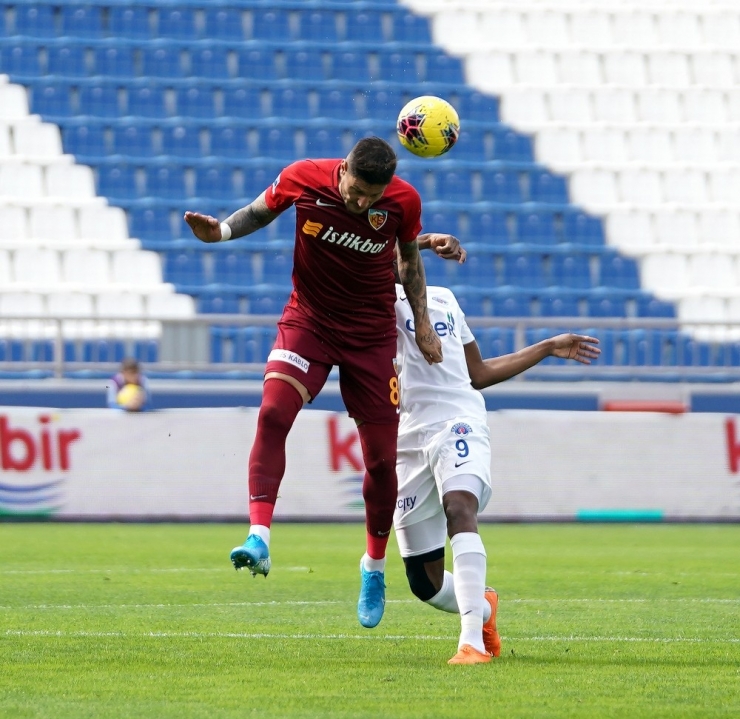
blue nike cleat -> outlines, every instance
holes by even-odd
[[[249,535],[244,544],[235,548],[231,551],[230,558],[236,570],[244,568],[248,568],[252,575],[262,574],[266,577],[271,567],[271,562],[268,548],[264,541],[257,535]]]
[[[385,601],[385,590],[384,573],[379,571],[366,571],[361,562],[360,566],[361,578],[361,587],[357,611],[360,624],[367,628],[372,628],[378,625],[383,617]]]

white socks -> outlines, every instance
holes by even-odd
[[[455,593],[455,584],[453,579],[453,575],[445,570],[444,574],[443,585],[440,591],[433,597],[426,602],[437,609],[451,613],[460,613],[457,600]]]
[[[480,536],[474,532],[466,532],[457,534],[451,538],[454,574],[454,590],[461,617],[461,631],[458,648],[467,643],[481,652],[485,652],[482,634],[485,609],[487,608],[490,617],[490,608],[484,597],[486,569],[486,552]]]
[[[370,557],[366,552],[362,558],[361,562],[362,566],[367,572],[371,572],[375,571],[384,572],[385,567],[386,559],[385,557],[381,559],[374,559]]]
[[[249,535],[256,535],[261,538],[268,547],[269,549],[270,539],[270,528],[263,525],[259,525],[255,524],[250,526]]]

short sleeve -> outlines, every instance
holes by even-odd
[[[421,199],[418,193],[413,187],[409,185],[407,190],[400,199],[403,207],[403,218],[398,230],[398,242],[405,243],[411,242],[416,239],[421,232],[422,228],[421,221]]]
[[[460,335],[463,346],[469,344],[475,341],[475,337],[468,325],[464,315],[461,311]]]
[[[300,161],[290,165],[282,170],[270,187],[265,192],[265,199],[268,209],[273,212],[280,213],[292,206],[303,193],[306,183],[302,180],[304,161]]]

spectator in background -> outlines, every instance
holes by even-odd
[[[151,395],[147,378],[141,371],[138,361],[133,358],[127,358],[122,361],[121,371],[112,377],[107,388],[107,403],[109,408],[120,409],[130,412],[139,412],[151,409]]]

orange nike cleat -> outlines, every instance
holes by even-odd
[[[486,586],[484,596],[491,608],[491,617],[483,624],[483,640],[486,651],[495,657],[499,657],[501,650],[501,639],[496,627],[496,619],[498,600],[497,592],[492,588]]]
[[[482,653],[469,644],[463,644],[458,651],[455,656],[448,660],[448,664],[470,665],[473,664],[487,663],[491,661],[491,656],[488,652]]]

